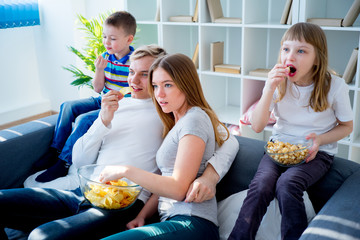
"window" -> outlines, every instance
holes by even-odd
[[[22,27],[29,26],[40,25],[39,9],[38,4],[38,0],[0,0],[0,29],[9,28]]]

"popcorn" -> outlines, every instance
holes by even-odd
[[[282,142],[277,140],[274,142],[268,142],[266,148],[267,154],[271,157],[276,161],[282,164],[287,165],[292,165],[297,164],[304,160],[307,156],[309,151],[307,147],[301,144],[291,144],[287,142]]]

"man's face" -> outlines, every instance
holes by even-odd
[[[129,69],[128,83],[130,87],[132,87],[134,91],[131,94],[132,97],[138,99],[145,99],[150,98],[150,96],[148,92],[148,72],[151,66],[155,59],[154,58],[150,56],[146,56],[131,62]]]

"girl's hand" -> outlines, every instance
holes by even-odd
[[[120,179],[124,177],[126,177],[126,173],[129,167],[125,166],[106,166],[102,171],[100,174],[99,179],[99,181],[103,183],[107,183],[107,182]]]
[[[135,219],[126,224],[126,227],[129,229],[131,229],[143,226],[145,225],[145,219],[141,217],[137,216]]]
[[[272,70],[268,73],[268,78],[264,87],[272,91],[275,91],[276,87],[282,82],[286,80],[286,78],[288,75],[289,71],[288,69],[285,65],[281,64],[276,64]]]
[[[119,99],[120,101],[123,97],[123,95],[117,91],[113,90],[111,90],[102,97],[101,103],[101,107],[100,116],[102,121],[105,126],[108,126],[111,122],[114,116],[115,111],[118,109],[119,105]]]
[[[312,143],[312,147],[309,150],[309,155],[306,160],[306,164],[307,163],[314,159],[319,149],[320,144],[320,139],[318,135],[314,133],[310,133],[310,134],[306,136],[306,138],[307,140],[312,139],[313,145]]]

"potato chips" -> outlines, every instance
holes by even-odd
[[[94,206],[107,209],[118,209],[127,207],[135,201],[137,197],[140,193],[141,189],[134,187],[135,188],[128,187],[130,188],[120,188],[115,186],[128,186],[128,182],[121,180],[116,181],[110,181],[107,187],[104,184],[88,183],[88,189],[84,193],[84,195]]]
[[[128,93],[133,92],[133,88],[131,87],[124,87],[122,88],[121,88],[120,92],[122,95],[126,95]]]

